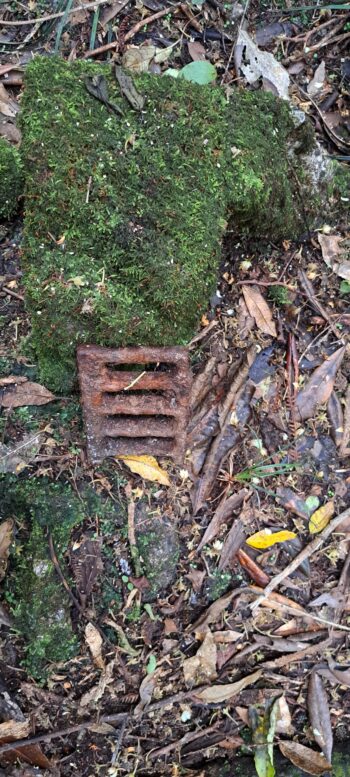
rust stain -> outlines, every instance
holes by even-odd
[[[151,347],[107,348],[90,345],[82,345],[77,348],[77,358],[82,402],[86,432],[88,456],[92,462],[97,463],[109,456],[122,455],[140,455],[169,456],[180,464],[184,457],[189,409],[189,400],[192,378],[187,350],[182,347],[155,348]]]

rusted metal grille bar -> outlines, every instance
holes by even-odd
[[[184,455],[189,407],[189,397],[192,379],[187,350],[181,347],[158,348],[148,347],[119,348],[115,349],[90,345],[78,346],[77,356],[81,394],[86,431],[88,455],[93,463],[101,462],[105,457],[119,455],[138,455],[147,454],[172,457],[176,462],[181,462]]]

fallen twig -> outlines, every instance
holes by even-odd
[[[324,542],[335,530],[341,523],[350,517],[350,507],[334,518],[323,531],[312,540],[287,566],[284,570],[272,578],[264,590],[263,594],[254,602],[250,606],[252,612],[254,612],[269,595],[273,591],[293,572],[299,567],[302,562],[309,558],[321,547]]]
[[[143,27],[164,16],[175,11],[179,6],[175,4],[174,6],[163,9],[152,15],[141,20],[131,28],[124,38],[123,43],[125,43],[133,37]],[[119,46],[119,40],[117,40],[94,49],[88,50],[84,55],[83,60],[100,54]]]
[[[4,744],[0,746],[0,754],[25,746],[33,745],[42,742],[49,742],[54,739],[62,737],[103,723],[107,723],[111,724],[116,723],[121,723],[128,717],[128,713],[118,713],[114,714],[102,716],[98,719],[85,721],[79,724],[47,733],[38,735],[31,738],[24,739],[20,739]]]
[[[18,300],[23,302],[24,301],[24,297],[11,289],[5,286],[2,286],[2,291]]]
[[[66,15],[69,16],[81,10],[90,10],[102,5],[107,4],[108,0],[95,0],[94,2],[90,2],[71,8],[68,12],[65,10],[51,14],[47,14],[41,17],[33,19],[14,21],[0,19],[0,25],[10,27],[27,26],[31,24],[40,24],[47,21],[60,18]],[[124,4],[118,11],[118,13],[128,4],[129,0],[125,0]]]

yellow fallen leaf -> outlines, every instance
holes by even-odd
[[[334,502],[330,501],[315,511],[312,515],[309,522],[309,530],[311,534],[319,533],[321,531],[327,526],[330,520],[334,513]]]
[[[283,530],[278,532],[273,533],[270,529],[263,529],[245,540],[248,545],[257,549],[265,549],[279,543],[289,540],[295,539],[297,535],[293,532],[287,530]]]
[[[124,462],[129,468],[133,472],[140,475],[142,477],[147,480],[159,483],[166,486],[170,486],[170,482],[166,471],[161,468],[156,460],[153,456],[143,455],[128,455],[124,456],[117,456],[116,459]]]

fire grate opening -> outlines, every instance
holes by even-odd
[[[184,457],[189,407],[189,398],[192,380],[187,349],[180,347],[158,348],[144,347],[111,349],[90,345],[78,346],[77,356],[80,385],[87,441],[88,456],[92,462],[97,463],[109,456],[122,455],[141,455],[168,456],[180,463]]]

